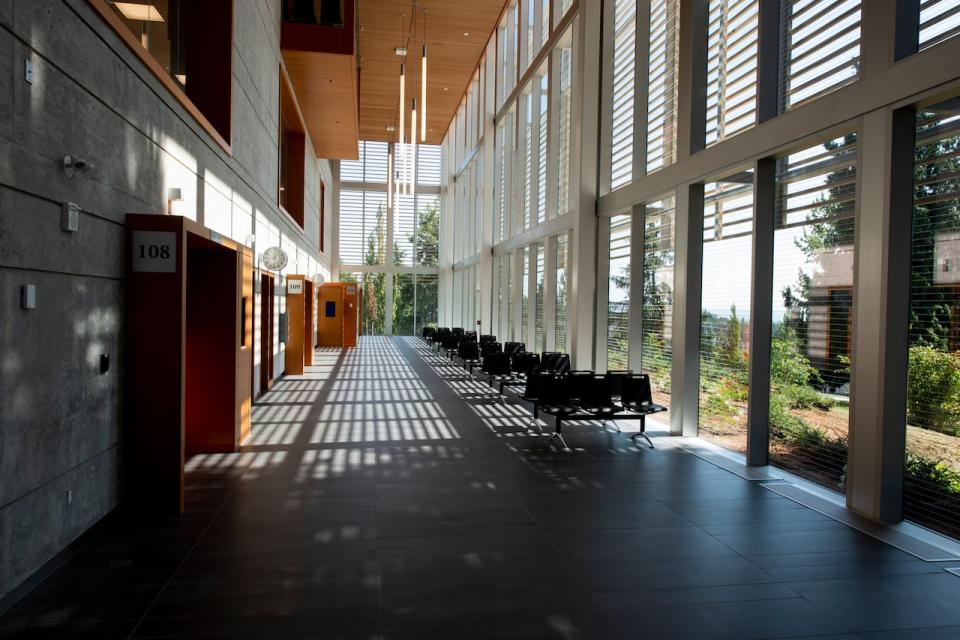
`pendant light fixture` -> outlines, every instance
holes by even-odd
[[[399,142],[400,146],[399,153],[400,161],[401,165],[400,170],[400,183],[402,187],[406,172],[405,132],[404,102],[405,104],[405,63],[401,63],[400,71],[399,116]]]
[[[388,210],[393,208],[393,197],[394,165],[394,145],[392,142],[388,144],[388,169],[387,202]]]
[[[410,157],[412,170],[416,172],[417,139],[417,102],[415,96],[412,100],[411,117],[411,148]],[[415,175],[411,175],[411,179],[408,183],[408,195],[414,195],[414,185],[416,181]]]
[[[427,10],[424,8],[423,15],[424,21],[422,54],[421,63],[421,137],[420,141],[425,143],[427,130],[426,122],[427,114],[427,64],[426,25]]]

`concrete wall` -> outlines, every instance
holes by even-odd
[[[0,0],[0,599],[119,503],[124,495],[119,473],[122,457],[124,215],[129,212],[165,212],[170,188],[181,188],[184,200],[176,205],[187,216],[242,242],[254,233],[257,255],[269,246],[283,245],[291,259],[285,273],[319,274],[329,279],[335,211],[330,163],[307,158],[305,227],[303,231],[277,206],[280,0],[235,1],[232,155],[227,155],[202,129],[85,0]],[[319,254],[319,181],[327,182],[327,257]],[[78,234],[60,231],[62,201],[76,202],[82,209]],[[57,163],[67,153],[91,162],[93,167],[68,179]],[[30,283],[37,285],[37,309],[20,309],[20,286]],[[113,364],[107,374],[99,373],[99,354],[108,353]],[[276,373],[282,373],[282,345],[275,340]],[[33,61],[33,84],[25,81],[25,60]]]

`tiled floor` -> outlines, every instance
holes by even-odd
[[[599,638],[706,639],[789,638],[911,640],[960,638],[960,579],[678,449],[664,445],[654,450],[634,446],[627,436],[585,425],[568,428],[569,453],[550,450],[547,438],[526,433],[527,409],[490,402],[483,390],[415,339],[369,338],[357,350],[318,352],[318,364],[304,376],[284,379],[253,411],[254,435],[240,454],[194,457],[188,465],[189,507],[184,517],[151,526],[116,520],[0,620],[0,637],[103,638],[195,637],[363,639],[440,638]]]

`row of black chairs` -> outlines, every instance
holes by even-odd
[[[579,420],[600,420],[604,426],[611,422],[618,431],[615,420],[640,420],[640,431],[631,435],[634,440],[641,436],[652,449],[654,445],[645,432],[645,417],[668,409],[653,402],[649,375],[636,374],[631,370],[615,371],[599,374],[589,370],[572,370],[569,355],[557,352],[534,353],[526,351],[522,342],[497,343],[494,335],[483,335],[478,338],[475,333],[439,329],[423,337],[446,352],[451,360],[458,359],[473,379],[473,369],[480,366],[480,378],[487,381],[491,388],[499,387],[498,399],[505,404],[505,388],[517,387],[522,399],[533,404],[533,415],[530,425],[540,431],[539,414],[543,413],[555,417],[555,432],[551,435],[567,448],[562,436],[562,422]]]

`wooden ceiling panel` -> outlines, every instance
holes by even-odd
[[[283,50],[282,54],[299,102],[303,117],[312,140],[316,157],[332,159],[357,159],[359,134],[357,113],[355,60],[354,56]]]
[[[408,42],[406,100],[407,128],[409,128],[409,105],[414,90],[419,103],[421,51],[423,39],[423,9],[427,10],[428,80],[427,144],[440,144],[446,129],[474,72],[505,5],[505,0],[419,0],[416,6],[417,24],[417,38]],[[387,126],[397,126],[399,94],[399,71],[402,60],[394,51],[407,38],[401,28],[401,16],[405,14],[408,27],[413,7],[412,0],[359,0],[359,18],[361,27],[359,53],[361,58],[359,131],[361,140],[393,141],[398,133],[387,131]]]

